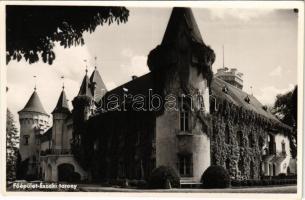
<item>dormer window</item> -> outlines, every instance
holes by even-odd
[[[225,84],[222,89],[223,92],[227,94],[228,92],[228,88]]]
[[[247,95],[244,100],[246,101],[244,102],[248,102],[246,103],[250,104],[250,99],[248,95]]]

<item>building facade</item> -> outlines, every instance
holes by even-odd
[[[182,182],[199,182],[202,174],[211,165],[221,165],[227,169],[232,179],[259,179],[265,176],[275,176],[281,173],[296,174],[296,161],[291,157],[288,136],[292,129],[278,120],[253,96],[244,92],[242,74],[234,69],[220,68],[213,78],[212,66],[215,60],[215,53],[203,40],[192,12],[190,8],[174,8],[171,15],[161,44],[149,53],[147,64],[151,72],[140,77],[133,77],[132,80],[108,92],[96,68],[90,77],[85,75],[78,94],[72,101],[73,106],[72,113],[68,106],[64,89],[52,114],[53,127],[46,127],[50,116],[44,110],[36,91],[35,91],[23,110],[19,112],[21,127],[21,139],[20,150],[22,159],[29,167],[26,173],[48,181],[66,181],[89,180],[93,182],[102,182],[106,180],[122,178],[143,180],[149,177],[153,169],[159,166],[167,166],[173,168],[179,175]]]

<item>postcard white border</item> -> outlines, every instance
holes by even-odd
[[[303,95],[304,89],[304,73],[303,69],[304,63],[304,1],[199,1],[123,1],[51,1],[0,1],[0,37],[0,63],[1,67],[0,74],[0,82],[1,86],[0,91],[0,111],[1,133],[0,137],[1,157],[1,162],[0,166],[1,172],[1,190],[4,195],[29,196],[69,196],[78,197],[91,196],[95,196],[111,198],[114,197],[152,197],[165,198],[169,197],[182,198],[188,197],[197,198],[205,198],[210,199],[211,197],[224,198],[263,199],[301,199],[303,182],[303,168],[304,164],[303,153],[304,138],[302,133],[304,129],[304,117],[303,119],[304,107]],[[5,144],[6,104],[6,76],[5,29],[5,5],[53,5],[104,6],[148,7],[178,7],[215,8],[251,8],[255,9],[276,8],[280,9],[297,8],[299,9],[298,27],[298,149],[297,180],[298,182],[296,194],[275,194],[231,193],[128,193],[124,193],[108,192],[104,193],[90,192],[77,192],[73,193],[69,192],[6,192],[5,185],[5,176],[5,160],[6,153]]]

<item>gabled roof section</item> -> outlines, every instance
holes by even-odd
[[[286,126],[275,117],[270,111],[266,110],[264,110],[263,105],[252,95],[248,94],[242,90],[220,79],[221,78],[214,77],[211,86],[212,93],[215,97],[225,99],[230,102],[238,106],[255,112],[267,118],[277,122],[284,126]],[[224,92],[223,88],[226,88],[226,91]]]
[[[20,111],[18,112],[36,112],[41,114],[48,115],[44,108],[36,91],[35,89],[31,96],[24,108]]]
[[[89,79],[87,75],[87,72],[83,79],[78,95],[79,96],[87,96],[92,97],[92,94],[90,88],[90,83]]]
[[[186,30],[187,36],[193,41],[204,45],[204,43],[200,32],[192,11],[191,8],[179,7],[174,7],[171,14],[165,33],[162,42],[162,44],[168,44],[173,43],[178,40],[180,35],[179,34],[181,29]]]
[[[100,75],[100,74],[96,68],[92,73],[89,80],[90,80],[91,92],[93,94],[95,102],[96,102],[100,101],[104,94],[107,92],[106,87]]]
[[[59,98],[56,106],[52,113],[52,114],[55,113],[65,113],[69,114],[70,113],[70,109],[69,108],[68,103],[65,92],[63,89],[62,91]]]

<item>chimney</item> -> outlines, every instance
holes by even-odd
[[[132,78],[132,80],[134,80],[139,77],[135,75],[133,75]]]

